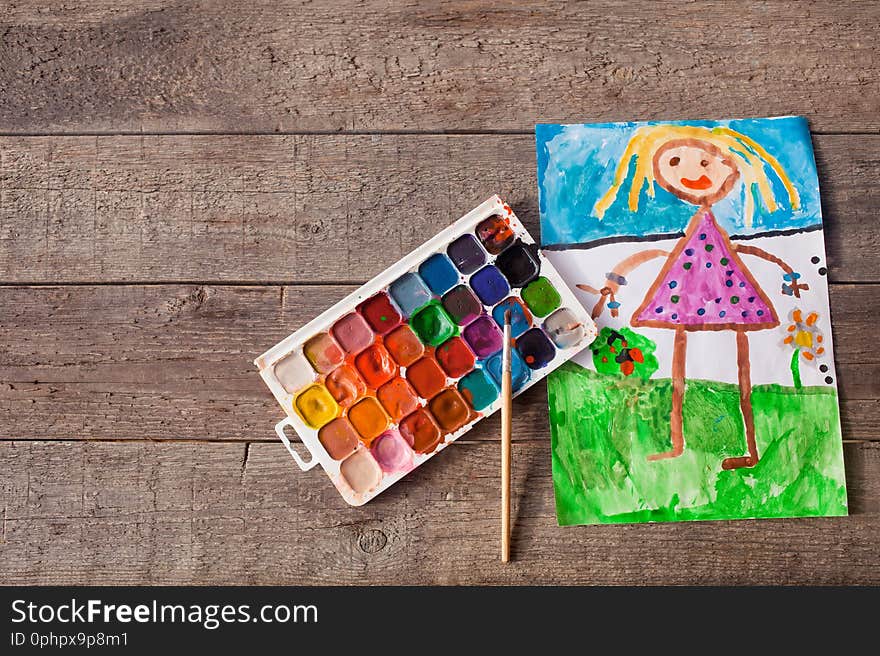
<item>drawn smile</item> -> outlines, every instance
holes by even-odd
[[[684,178],[680,179],[682,185],[690,189],[699,190],[705,190],[712,186],[712,182],[710,178],[703,174],[701,177],[695,180]]]

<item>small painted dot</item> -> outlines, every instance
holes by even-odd
[[[748,298],[748,302],[753,303],[755,301],[755,297],[753,296],[749,297]]]
[[[678,314],[677,313],[673,313],[671,316],[672,319],[675,320],[678,318]]]
[[[688,270],[691,268],[692,264],[693,263],[687,262],[683,264],[683,268],[686,270]]]
[[[736,304],[740,301],[739,297],[734,295],[730,299],[732,304]]]
[[[731,270],[727,270],[726,273],[727,276],[731,276],[733,275],[733,271]]]
[[[826,373],[829,369],[827,365],[823,364],[822,363],[819,367],[819,369],[822,373]]]
[[[758,310],[756,314],[759,316],[763,316],[764,313],[763,310]]]
[[[743,311],[741,314],[741,315],[743,318],[747,317],[748,313],[748,311]]]
[[[712,264],[711,262],[706,262],[706,268],[711,268]]]
[[[680,298],[678,295],[672,295],[670,298],[671,302],[676,303],[678,303]]]
[[[813,264],[817,264],[820,262],[820,258],[818,256],[814,256],[810,259]]]
[[[732,287],[733,285],[733,281],[731,280],[727,280],[725,283],[726,286],[728,287]]]
[[[675,280],[669,282],[669,288],[672,289],[676,288],[677,286],[677,281],[673,281]]]
[[[694,254],[694,250],[691,248],[689,248],[685,250],[685,254],[688,256],[692,256]]]
[[[703,316],[705,314],[705,310],[704,308],[700,308],[696,311],[699,316]]]
[[[659,313],[658,314],[663,312],[663,310],[662,305],[661,307],[657,307],[655,310],[655,313]]]
[[[742,288],[744,288],[746,285],[747,284],[743,281],[739,283],[739,287]]]
[[[714,248],[714,245],[710,244],[705,245],[705,249],[707,252],[711,252]]]
[[[824,276],[827,274],[827,269],[824,267],[820,267],[818,270],[819,275]]]
[[[719,304],[721,302],[721,298],[719,297],[718,297],[713,301],[717,304]]]
[[[726,311],[722,310],[719,313],[719,317],[723,317],[722,318],[726,316]]]
[[[825,379],[824,379],[827,384],[832,384],[833,382],[833,378],[830,376],[826,376]]]
[[[699,239],[701,240],[705,240],[707,237],[708,236],[704,233],[702,233],[699,235]]]
[[[726,266],[727,265],[729,261],[728,258],[724,257],[723,256],[720,260],[720,263],[722,266]]]

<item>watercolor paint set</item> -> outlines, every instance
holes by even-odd
[[[514,345],[511,365],[514,394],[525,390],[592,342],[597,332],[594,323],[508,206],[495,195],[255,360],[262,377],[288,416],[276,425],[276,432],[301,469],[307,470],[320,463],[349,505],[362,505],[453,442],[477,422],[500,408],[501,358],[505,310],[510,310]],[[309,452],[310,460],[303,460],[284,431],[292,426]]]

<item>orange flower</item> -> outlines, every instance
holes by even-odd
[[[791,323],[787,328],[787,334],[783,342],[798,350],[806,360],[811,361],[825,353],[824,343],[824,336],[816,324],[819,317],[818,313],[810,312],[805,319],[800,309],[794,309],[790,315]]]

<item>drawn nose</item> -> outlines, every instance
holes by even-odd
[[[681,184],[689,189],[702,190],[708,189],[712,185],[712,181],[706,175],[702,175],[701,177],[695,180],[687,178],[681,178]]]

